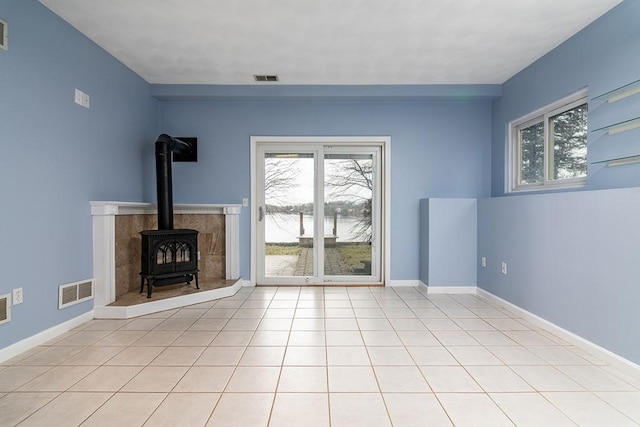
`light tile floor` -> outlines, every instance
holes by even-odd
[[[598,353],[575,347],[499,306],[474,295],[426,295],[426,288],[335,288],[263,287],[244,288],[233,297],[128,320],[93,320],[45,344],[0,365],[0,426],[333,426],[489,426],[640,425],[640,372],[622,372],[601,359]]]

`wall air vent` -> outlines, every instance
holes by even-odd
[[[0,48],[6,50],[8,50],[8,25],[5,21],[1,20],[0,21]]]
[[[4,295],[0,295],[0,324],[8,322],[11,320],[11,311],[10,294],[6,294]]]
[[[89,280],[71,283],[70,284],[60,285],[59,290],[59,309],[65,308],[72,305],[94,298],[94,290],[93,279]]]
[[[278,82],[280,78],[276,75],[254,75],[254,80],[257,82]]]

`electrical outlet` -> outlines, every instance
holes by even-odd
[[[75,91],[75,96],[74,100],[76,104],[81,105],[82,105],[83,99],[83,92],[76,88]]]
[[[249,201],[248,198],[243,198],[242,201],[242,205],[243,207],[247,207],[249,205]]]
[[[90,95],[89,95],[85,93],[82,98],[82,106],[88,109],[90,108]]]
[[[201,259],[201,255],[200,251],[197,251],[197,260],[200,261]]]
[[[18,288],[13,289],[12,305],[17,305],[23,303],[23,291],[22,287]]]
[[[506,275],[507,273],[507,264],[504,262],[502,262],[501,269],[502,274]]]
[[[90,96],[87,94],[76,88],[75,91],[75,95],[74,99],[75,103],[82,106],[86,108],[90,108]]]
[[[484,257],[481,257],[481,265],[482,267],[486,267],[487,265],[487,261],[486,257],[482,256]]]

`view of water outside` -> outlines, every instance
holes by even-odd
[[[272,243],[297,242],[299,235],[299,214],[281,214],[277,215],[265,215],[265,242]],[[349,217],[345,218],[338,217],[337,224],[337,228],[338,242],[361,242],[362,238],[357,236],[354,231],[358,223],[358,219]],[[303,219],[305,235],[310,237],[314,235],[313,217],[309,215],[304,215]],[[333,217],[325,217],[325,234],[330,235],[333,228]]]

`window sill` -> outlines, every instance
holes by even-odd
[[[567,190],[576,189],[584,187],[587,185],[587,177],[574,179],[558,181],[551,181],[541,184],[537,184],[523,185],[511,188],[508,192],[508,194],[526,193],[535,192],[545,192]]]

